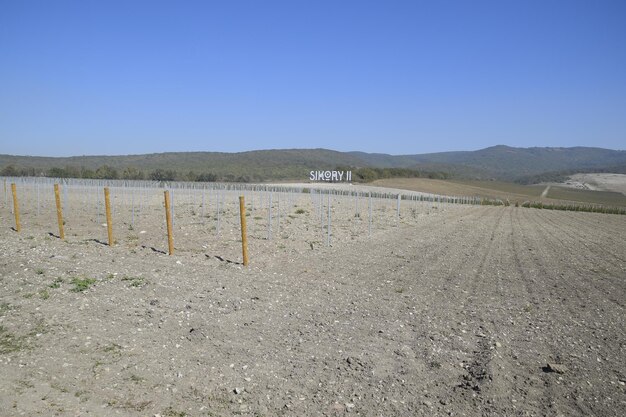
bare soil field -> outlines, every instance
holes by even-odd
[[[403,189],[427,192],[430,193],[448,195],[467,195],[488,198],[495,198],[525,201],[539,198],[545,186],[528,186],[516,184],[491,181],[451,180],[442,180],[423,178],[395,178],[374,181],[372,184],[384,187],[388,186]]]
[[[623,216],[516,208],[403,202],[399,219],[393,202],[377,201],[373,208],[375,221],[370,236],[364,200],[338,199],[332,203],[332,246],[325,246],[326,231],[314,196],[304,195],[283,204],[281,224],[268,240],[266,200],[249,208],[251,265],[245,269],[240,263],[239,217],[233,201],[223,207],[218,230],[214,208],[203,213],[196,196],[175,196],[175,254],[168,257],[162,204],[156,195],[132,221],[127,206],[114,209],[116,246],[105,246],[106,231],[87,198],[76,197],[67,204],[66,242],[56,238],[56,217],[51,205],[42,203],[39,214],[33,209],[34,195],[24,197],[23,230],[16,234],[9,206],[0,207],[0,416],[234,416],[439,416],[621,416],[626,408],[626,223]]]
[[[570,177],[568,181],[560,185],[573,188],[587,190],[594,190],[618,192],[626,195],[626,174],[596,173],[587,173],[583,174],[576,174]]]

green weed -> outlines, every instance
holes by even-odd
[[[71,282],[74,286],[75,287],[70,290],[73,292],[81,292],[86,290],[95,284],[96,280],[91,278],[85,278],[81,279],[76,277],[77,278],[73,278]]]
[[[143,277],[132,277],[124,276],[121,281],[129,281],[129,287],[141,287],[145,285],[146,283]]]
[[[536,202],[524,201],[520,207],[553,210],[587,212],[610,214],[626,215],[626,209],[622,208],[592,205],[566,204],[551,204],[540,202]]]
[[[177,411],[175,410],[170,406],[163,411],[162,415],[165,417],[186,417],[187,413],[183,411]]]
[[[49,288],[59,288],[61,283],[63,283],[63,279],[61,277],[57,277],[53,282],[53,283],[49,285]]]
[[[114,343],[108,345],[103,348],[103,351],[107,353],[118,353],[122,350],[122,346],[118,344]]]
[[[60,383],[56,382],[54,382],[50,384],[51,387],[63,393],[68,393],[69,391],[68,389],[60,385]]]
[[[0,316],[2,316],[7,312],[13,309],[13,306],[10,304],[6,302],[2,302],[1,304],[0,302]]]
[[[23,338],[15,336],[14,334],[7,330],[4,326],[0,326],[0,354],[6,354],[22,350],[25,346]]]
[[[129,379],[133,382],[138,383],[144,382],[145,380],[145,378],[139,376],[134,374],[132,374]]]

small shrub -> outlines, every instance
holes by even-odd
[[[0,316],[4,315],[7,312],[13,309],[13,306],[10,304],[6,302],[2,302],[1,304],[0,302]]]
[[[112,343],[112,344],[104,346],[103,349],[104,352],[109,353],[117,353],[121,352],[122,348],[122,346],[118,344],[114,343]]]
[[[86,290],[92,286],[94,283],[95,285],[96,280],[91,278],[84,278],[82,279],[78,278],[74,278],[71,282],[74,286],[75,287],[70,290],[73,292],[81,292]]]
[[[171,406],[169,407],[163,411],[162,415],[165,417],[185,417],[189,415],[187,413],[183,411],[174,410]]]
[[[61,283],[63,282],[63,279],[61,277],[57,277],[53,282],[53,283],[49,285],[49,288],[59,288]]]
[[[4,326],[0,326],[0,354],[7,354],[13,352],[22,350],[25,346],[22,339],[8,331]]]
[[[129,281],[129,287],[141,287],[145,285],[146,283],[143,277],[130,277],[124,276],[121,281]]]
[[[303,208],[299,208],[294,212],[297,214],[305,214],[306,212]]]
[[[137,383],[141,383],[145,381],[145,378],[139,376],[134,374],[132,374],[129,379],[133,382]]]

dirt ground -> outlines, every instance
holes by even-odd
[[[588,173],[586,174],[577,174],[573,175],[564,183],[559,185],[580,189],[610,191],[618,192],[626,195],[626,174],[600,173]]]
[[[22,232],[15,233],[9,206],[0,208],[0,416],[234,416],[445,416],[621,416],[626,406],[626,222],[624,216],[505,207],[435,206],[429,203],[403,203],[399,220],[393,202],[376,202],[373,230],[370,237],[365,200],[333,202],[332,247],[325,246],[327,233],[314,196],[284,203],[281,224],[268,241],[266,210],[250,208],[250,267],[244,268],[240,263],[239,219],[233,203],[224,207],[218,233],[214,210],[202,217],[197,200],[177,198],[180,205],[175,212],[175,255],[167,256],[161,202],[151,200],[131,225],[127,208],[119,208],[115,232],[118,245],[108,248],[102,218],[94,216],[91,203],[75,199],[68,209],[66,242],[56,238],[56,219],[49,204],[35,214],[32,196],[25,200]]]

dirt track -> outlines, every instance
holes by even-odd
[[[623,216],[549,211],[508,207],[453,207],[442,212],[421,212],[416,220],[381,230],[370,238],[363,235],[336,241],[332,248],[289,243],[306,240],[305,229],[276,246],[253,246],[251,269],[215,258],[213,252],[184,251],[172,257],[144,248],[130,254],[125,244],[110,248],[92,241],[65,243],[41,233],[32,236],[9,231],[10,217],[3,213],[0,243],[1,332],[0,415],[82,415],[181,416],[219,415],[310,416],[354,414],[367,416],[460,415],[578,415],[619,416],[626,407],[626,328],[624,306],[626,298],[626,223]],[[71,277],[94,277],[97,283],[84,292],[72,292]],[[549,372],[546,363],[565,365],[564,373]]]

